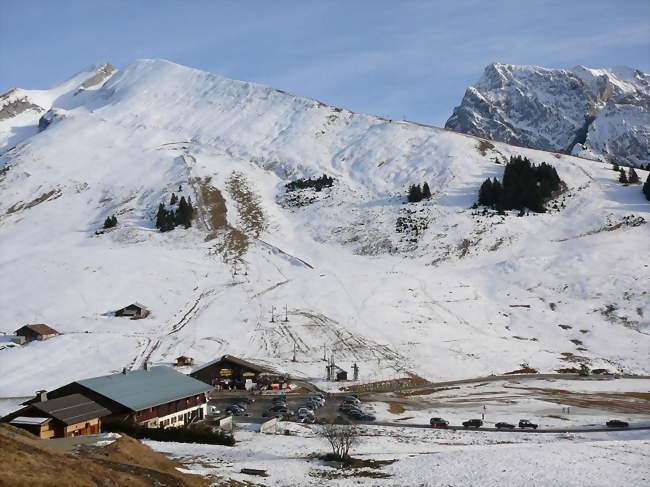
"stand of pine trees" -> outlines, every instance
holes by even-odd
[[[117,225],[117,219],[114,214],[111,217],[107,217],[105,221],[104,220],[103,228],[106,229],[114,227]]]
[[[298,189],[313,188],[317,191],[321,191],[323,188],[332,186],[335,178],[329,177],[325,174],[322,176],[316,179],[308,178],[310,179],[299,179],[290,182],[285,185],[287,191],[292,191]]]
[[[642,188],[642,191],[648,201],[650,201],[650,174],[649,174]]]
[[[424,199],[427,199],[431,197],[431,194],[429,186],[425,181],[421,187],[420,184],[410,186],[408,191],[407,198],[407,202],[418,202]]]
[[[526,208],[538,213],[545,212],[544,203],[555,191],[559,190],[562,182],[554,168],[550,165],[544,162],[537,166],[533,164],[526,158],[519,156],[512,156],[505,168],[502,183],[497,179],[486,179],[479,189],[479,204],[492,207],[500,211],[516,209],[522,211]]]
[[[195,210],[192,204],[191,197],[186,200],[184,196],[179,199],[173,193],[170,202],[170,206],[178,205],[172,209],[167,209],[163,203],[160,203],[156,216],[155,226],[162,232],[172,231],[177,226],[181,225],[186,228],[190,227],[195,214]]]

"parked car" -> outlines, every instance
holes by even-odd
[[[430,419],[430,425],[434,428],[448,428],[449,424],[449,422],[443,419],[444,418],[435,417]]]
[[[343,402],[345,403],[360,404],[361,402],[359,399],[351,396],[346,396],[345,398],[344,396]]]
[[[248,413],[243,411],[237,411],[232,414],[232,415],[236,417],[248,417],[252,416]]]
[[[309,401],[305,403],[305,406],[311,409],[317,409],[323,406],[322,405],[320,402],[314,401]]]
[[[472,427],[473,428],[478,428],[482,426],[483,425],[483,421],[479,419],[471,419],[462,423],[463,427],[468,428]]]
[[[324,405],[326,401],[325,401],[324,397],[315,395],[313,396],[312,396],[310,400],[313,402],[317,402],[321,404],[322,405]]]
[[[358,410],[349,410],[345,413],[349,416],[355,419],[361,419],[363,416],[364,415],[362,411]]]
[[[299,422],[303,424],[313,424],[317,421],[316,420],[314,416],[305,416],[301,418],[300,418]]]
[[[248,404],[246,403],[241,403],[239,402],[232,405],[240,408],[244,410],[248,409]]]
[[[612,428],[625,428],[629,427],[629,423],[624,421],[618,420],[611,420],[606,422],[606,426]]]
[[[276,405],[269,408],[268,411],[273,412],[281,412],[285,413],[288,411],[285,405]]]
[[[308,408],[304,407],[303,408],[299,408],[296,413],[298,417],[301,417],[309,415],[314,415],[314,411]]]
[[[235,412],[244,412],[244,408],[241,407],[237,405],[233,405],[229,406],[225,409],[226,413],[232,414]]]
[[[498,429],[514,429],[515,427],[515,425],[505,422],[499,422],[495,424],[495,427]]]
[[[375,421],[376,419],[376,417],[374,415],[370,414],[362,414],[362,415],[359,419],[363,421]]]
[[[339,406],[339,411],[345,412],[353,410],[356,410],[361,411],[361,410],[358,406],[351,404],[343,404]]]
[[[519,428],[525,429],[526,428],[537,429],[538,427],[538,425],[533,423],[528,420],[523,419],[525,420],[519,420]]]

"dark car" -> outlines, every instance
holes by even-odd
[[[483,421],[479,419],[472,419],[462,423],[463,427],[468,428],[472,427],[474,428],[478,428],[482,426],[483,425]]]
[[[625,428],[629,427],[629,423],[624,421],[618,420],[611,420],[606,422],[606,426],[612,428]]]
[[[287,410],[286,406],[282,405],[275,405],[268,409],[268,411],[273,412],[279,412],[286,413],[287,411]]]
[[[375,421],[376,419],[377,418],[373,415],[369,414],[362,414],[362,415],[359,419],[362,421]]]
[[[238,407],[244,410],[248,409],[248,404],[246,403],[238,402],[234,404],[233,405],[233,406]]]
[[[515,427],[515,425],[505,422],[499,422],[495,424],[495,427],[498,429],[514,429]]]
[[[235,412],[243,412],[245,411],[244,408],[243,408],[238,405],[231,405],[225,409],[226,412],[231,414]]]
[[[436,417],[435,417],[430,419],[430,423],[431,427],[436,428],[448,428],[449,424],[450,423],[442,418]]]
[[[347,415],[355,419],[361,419],[364,415],[364,413],[359,410],[350,410],[346,412]]]
[[[538,427],[538,425],[533,423],[528,420],[520,420],[519,423],[519,428],[525,429],[526,428],[537,429]]]

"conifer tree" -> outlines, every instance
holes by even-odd
[[[613,171],[619,172],[620,168],[618,164],[617,163],[613,163],[612,168]]]
[[[187,229],[191,224],[191,211],[189,206],[186,201],[184,196],[182,196],[179,203],[178,209],[175,214],[175,225],[182,225]]]
[[[425,199],[427,199],[431,197],[431,194],[429,186],[427,182],[424,182],[422,189],[422,197]]]
[[[628,174],[628,180],[629,184],[638,184],[640,181],[639,177],[634,168],[630,167]]]
[[[172,205],[176,204],[177,200],[175,193],[172,193],[171,199],[170,200],[170,204]]]
[[[161,229],[163,225],[164,220],[166,213],[166,211],[163,203],[160,203],[156,216],[156,222],[155,224],[156,228]]]
[[[111,226],[112,221],[110,217],[107,217],[104,222],[103,227],[105,229],[107,229],[111,227],[112,225]]]
[[[649,174],[642,188],[642,191],[646,198],[646,199],[650,201],[650,174]]]
[[[628,184],[628,179],[624,169],[622,167],[619,172],[619,178],[618,180],[619,182],[624,184]]]
[[[493,198],[493,185],[492,181],[488,178],[483,183],[480,188],[479,193],[479,197],[478,201],[480,205],[491,206],[495,202]]]

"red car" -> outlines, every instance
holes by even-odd
[[[435,417],[430,419],[430,423],[431,427],[436,428],[448,428],[449,422],[443,419],[438,417]]]

